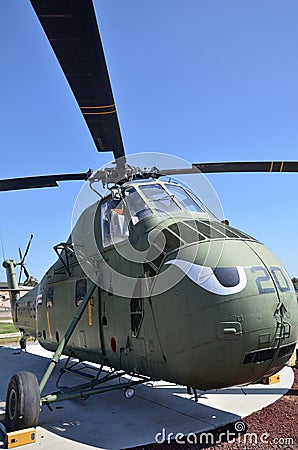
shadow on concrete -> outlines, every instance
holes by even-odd
[[[199,403],[195,402],[191,396],[187,395],[184,387],[161,382],[153,385],[140,385],[135,388],[136,394],[130,399],[126,399],[121,390],[113,391],[90,397],[86,401],[78,399],[52,404],[52,412],[45,406],[41,411],[39,423],[40,427],[56,436],[64,437],[57,444],[61,450],[72,441],[72,449],[76,442],[98,448],[117,449],[143,445],[155,442],[157,433],[173,434],[181,433],[185,435],[192,432],[197,433],[212,430],[230,423],[236,422],[241,416],[236,407],[234,412],[225,411],[221,406],[215,406],[214,399],[227,395],[237,405],[240,396],[248,398],[252,395],[282,395],[287,389],[260,387],[248,387],[244,389],[236,388],[217,391],[200,392]],[[0,406],[4,407],[7,386],[10,376],[16,372],[26,370],[34,372],[40,380],[50,361],[48,357],[32,354],[29,346],[29,353],[16,354],[16,349],[5,347],[0,347]],[[50,393],[57,390],[55,384],[58,373],[64,362],[60,361],[57,366],[45,389],[44,393]],[[63,382],[73,383],[74,376],[67,374]],[[53,448],[56,443],[52,441],[51,446],[42,448]],[[33,345],[34,352],[38,351],[37,345]],[[49,443],[52,436],[47,436]],[[43,350],[38,344],[42,354]],[[213,400],[208,404],[209,398]]]

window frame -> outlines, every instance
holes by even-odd
[[[75,292],[75,305],[78,307],[82,303],[87,291],[87,279],[85,278],[81,278],[77,280],[76,279]],[[84,282],[84,287],[83,291],[84,293],[82,297],[82,292],[78,292],[81,288],[80,284],[82,285]]]
[[[52,284],[50,285],[48,285],[46,289],[46,308],[53,308],[54,306],[54,285]]]

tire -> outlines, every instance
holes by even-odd
[[[5,423],[9,431],[14,431],[37,426],[40,412],[40,396],[38,380],[34,374],[30,372],[25,371],[23,372],[18,372],[12,376],[9,382],[6,398]]]

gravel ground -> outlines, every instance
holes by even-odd
[[[193,450],[202,448],[212,450],[274,450],[278,449],[291,450],[298,450],[298,369],[294,369],[295,380],[293,385],[286,395],[267,407],[245,418],[246,432],[235,435],[235,424],[216,430],[213,436],[213,445],[209,436],[209,445],[206,441],[206,436],[196,436],[197,444],[193,444],[195,438],[191,439],[192,444],[180,444],[173,442],[170,444],[153,444],[143,447],[137,447],[133,450],[152,450],[177,449],[184,450],[189,449]],[[242,422],[238,422],[237,426],[241,426]],[[202,445],[198,444],[202,441]]]

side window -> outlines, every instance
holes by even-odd
[[[104,247],[115,244],[122,241],[126,240],[128,236],[128,228],[126,218],[124,214],[124,209],[122,201],[109,199],[101,205],[101,222],[102,242]]]
[[[140,298],[133,298],[130,303],[131,323],[131,334],[134,338],[135,337],[137,336],[141,326],[143,315],[143,300]]]
[[[81,279],[76,282],[76,287],[75,302],[76,306],[79,306],[82,302],[87,291],[87,279]]]
[[[134,296],[137,295],[139,296],[131,299],[130,304],[131,329],[131,334],[133,337],[137,337],[139,333],[142,324],[143,316],[143,301],[141,291],[141,284],[140,279],[138,279],[134,292]]]
[[[46,307],[48,308],[52,308],[54,303],[54,299],[53,301],[54,295],[54,286],[48,286],[46,292]]]

